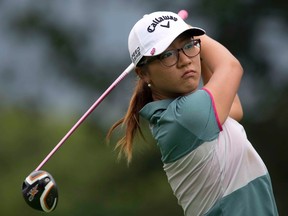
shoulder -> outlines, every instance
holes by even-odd
[[[218,122],[213,103],[213,99],[206,90],[201,89],[194,92],[188,95],[176,98],[175,100],[164,100],[152,102],[148,104],[140,111],[140,115],[146,119],[153,124],[161,120],[166,121],[170,121],[179,124],[197,134],[202,133],[200,132],[209,128],[213,128],[213,131],[217,131],[222,130],[221,126]]]
[[[209,103],[210,98],[206,91],[202,90],[197,90],[197,91],[186,96],[179,97],[175,99],[170,99],[162,100],[151,102],[145,105],[140,111],[140,115],[146,119],[150,119],[152,115],[159,111],[165,111],[167,110],[171,112],[178,111],[182,112],[182,111],[187,109],[191,111],[193,108],[197,110],[198,109],[202,109],[206,106],[207,102]]]
[[[216,110],[215,109],[214,101],[212,95],[205,89],[201,89],[190,95],[181,98],[177,104],[175,111],[175,115],[177,115],[177,120],[185,127],[190,129],[194,133],[200,135],[211,137],[215,137],[218,132],[222,130],[222,126],[220,125]]]
[[[140,111],[141,116],[142,116],[149,121],[152,134],[161,150],[162,158],[164,162],[170,162],[175,160],[190,152],[205,142],[214,140],[218,137],[220,130],[216,121],[213,109],[212,101],[208,93],[203,90],[199,90],[187,96],[180,97],[174,100],[155,101],[148,104]]]

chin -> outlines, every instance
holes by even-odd
[[[190,87],[186,89],[183,93],[183,95],[187,95],[192,93],[196,91],[198,89],[198,85],[196,86]]]

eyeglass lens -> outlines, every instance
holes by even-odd
[[[159,58],[162,64],[168,67],[170,67],[176,64],[178,60],[179,56],[179,52],[182,50],[184,54],[188,57],[192,57],[191,58],[199,54],[200,52],[200,39],[194,39],[184,45],[183,47],[179,49],[171,50],[166,51],[159,56]]]

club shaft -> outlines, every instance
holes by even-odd
[[[40,170],[45,164],[56,152],[64,143],[73,133],[81,124],[95,109],[106,97],[119,83],[123,78],[133,70],[134,66],[134,65],[132,62],[120,75],[105,91],[95,102],[86,112],[76,123],[67,133],[60,141],[45,158],[38,166],[35,170],[36,171]]]
[[[118,84],[124,77],[132,71],[134,67],[134,63],[131,63],[120,75],[106,90],[95,102],[86,112],[76,123],[60,141],[44,159],[38,166],[35,170],[35,171],[39,171],[45,164],[56,152],[65,142],[81,124],[95,109],[106,97]],[[188,15],[187,11],[181,10],[183,11],[179,11],[178,15],[184,19],[185,19],[189,16]]]

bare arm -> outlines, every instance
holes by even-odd
[[[204,87],[210,91],[213,96],[219,119],[221,124],[223,124],[229,115],[237,120],[242,118],[243,113],[240,101],[237,93],[241,80],[243,72],[242,68],[238,60],[222,45],[216,41],[206,35],[200,37],[201,41],[201,49],[202,67],[203,73]],[[210,71],[210,77],[208,76]]]
[[[232,104],[232,105],[231,109],[229,113],[229,117],[230,117],[239,122],[240,121],[242,120],[243,116],[243,111],[240,99],[237,93],[236,95]],[[213,73],[213,72],[209,70],[209,69],[205,63],[201,62],[201,69],[202,75],[203,85],[206,85],[209,81]]]

